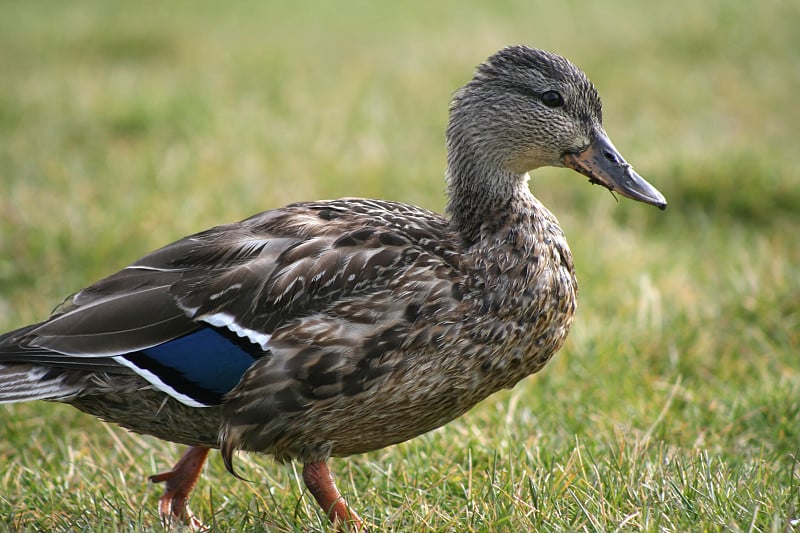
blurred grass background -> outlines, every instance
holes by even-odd
[[[634,2],[461,1],[384,3],[357,1],[113,3],[7,0],[0,10],[0,332],[43,319],[61,298],[167,242],[193,232],[292,201],[349,196],[382,197],[443,210],[444,131],[449,96],[484,58],[507,44],[523,43],[563,53],[587,72],[602,94],[606,129],[624,156],[671,202],[666,212],[612,197],[567,170],[545,169],[534,174],[532,189],[559,217],[573,247],[582,291],[578,319],[565,349],[542,373],[491,399],[443,429],[393,448],[333,463],[341,489],[377,530],[496,531],[793,531],[800,520],[800,169],[797,158],[800,124],[800,3],[785,1]],[[159,530],[155,504],[161,488],[146,485],[146,475],[168,468],[180,453],[179,447],[109,427],[67,407],[39,402],[0,408],[0,527],[15,530]],[[258,456],[240,456],[245,484],[227,476],[215,454],[194,496],[193,507],[215,530],[325,531],[325,520],[302,490],[295,470]]]

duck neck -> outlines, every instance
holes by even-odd
[[[450,217],[451,223],[467,243],[473,243],[493,228],[498,220],[498,214],[513,212],[519,209],[531,195],[527,185],[528,173],[521,174],[513,173],[490,161],[481,161],[472,154],[468,157],[459,157],[458,151],[451,151],[448,158],[447,179],[448,199],[447,212]]]

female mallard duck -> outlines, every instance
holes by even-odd
[[[665,198],[632,170],[612,144],[602,127],[600,98],[588,78],[563,57],[544,51],[515,45],[493,54],[453,97],[447,131],[448,218],[405,203],[354,198],[294,204],[187,237],[158,250],[69,298],[48,320],[0,336],[0,402],[44,399],[62,402],[131,430],[191,446],[172,471],[151,477],[167,484],[159,506],[162,517],[192,519],[185,504],[210,449],[220,447],[227,468],[232,472],[234,450],[273,454],[278,461],[301,460],[306,486],[333,522],[361,528],[362,522],[340,497],[326,464],[327,458],[371,451],[410,439],[457,418],[483,399],[541,369],[564,342],[575,312],[577,289],[571,253],[556,219],[529,191],[527,171],[546,165],[569,167],[623,196],[664,208]]]

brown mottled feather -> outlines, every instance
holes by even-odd
[[[403,229],[389,220],[388,230],[377,229],[341,260],[345,266],[367,250],[380,249],[390,260],[385,270],[361,268],[360,283],[314,314],[305,314],[276,328],[270,342],[271,356],[257,361],[226,399],[224,413],[223,449],[228,456],[233,449],[267,451],[282,460],[297,459],[309,461],[363,452],[400,442],[436,427],[460,415],[488,395],[540,369],[563,342],[575,309],[576,287],[570,253],[555,219],[530,194],[518,199],[502,228],[487,228],[479,244],[459,250],[441,243],[458,242],[444,219],[431,213],[415,211],[416,219],[405,216]],[[346,253],[345,246],[333,246],[329,252]],[[350,216],[342,215],[341,222],[354,226]],[[383,220],[372,213],[372,223]],[[389,240],[379,235],[392,235],[392,245]]]

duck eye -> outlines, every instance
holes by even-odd
[[[557,107],[561,107],[564,103],[563,97],[556,91],[551,90],[544,92],[541,96],[541,101],[547,106],[553,108]]]

